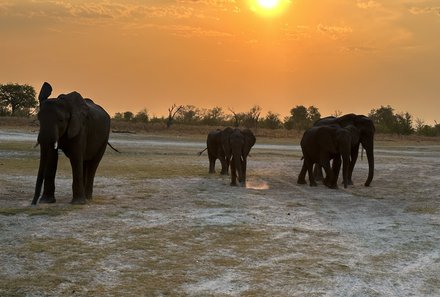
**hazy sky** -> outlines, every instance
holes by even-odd
[[[271,111],[286,116],[295,105],[317,106],[323,116],[332,114],[335,110],[367,114],[371,109],[390,104],[398,112],[407,112],[430,123],[440,120],[440,0],[280,0],[275,9],[262,9],[255,0],[119,0],[115,1],[15,0],[0,0],[0,83],[14,82],[32,84],[38,92],[44,81],[51,82],[55,95],[75,90],[99,103],[113,115],[117,111],[138,111],[145,108],[157,116],[165,115],[172,103],[208,108],[219,106],[239,112],[248,110],[255,104],[261,105],[264,113]]]

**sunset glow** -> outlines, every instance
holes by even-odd
[[[335,112],[368,114],[373,108],[390,105],[398,112],[407,112],[431,124],[440,121],[440,87],[436,65],[440,65],[440,18],[435,1],[389,1],[367,0],[314,1],[282,0],[205,1],[152,0],[148,1],[96,0],[59,1],[0,0],[0,55],[2,59],[0,83],[28,83],[38,91],[44,81],[50,81],[55,95],[75,90],[97,101],[111,113],[128,111],[137,112],[146,108],[151,115],[166,116],[171,105],[191,105],[207,109],[220,106],[226,114],[230,108],[237,112],[247,112],[254,104],[262,107],[262,117],[269,111],[279,114],[283,119],[295,105],[316,106],[324,117]]]

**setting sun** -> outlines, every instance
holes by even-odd
[[[257,0],[258,4],[263,8],[268,9],[272,9],[276,7],[279,3],[279,0]]]
[[[250,3],[251,10],[261,15],[266,16],[274,16],[278,15],[282,13],[286,10],[286,7],[289,2],[288,0],[251,0]]]

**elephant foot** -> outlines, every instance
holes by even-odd
[[[353,181],[352,180],[348,180],[347,183],[347,185],[354,185]],[[344,183],[343,181],[342,184]]]
[[[232,182],[231,181],[230,186],[238,186],[236,182]]]
[[[310,186],[313,187],[317,187],[317,183],[315,182],[310,182]]]
[[[56,201],[55,197],[53,196],[50,197],[46,196],[42,196],[40,200],[39,199],[39,203],[55,203]]]
[[[221,171],[221,173],[219,174],[224,175],[229,175],[227,171]]]
[[[298,179],[297,182],[297,184],[303,185],[308,183],[306,181],[305,179]]]
[[[215,171],[209,171],[209,174],[215,174]]]
[[[338,187],[335,183],[334,185],[327,185],[328,188],[333,189],[338,189]]]
[[[72,199],[71,204],[77,205],[81,205],[86,204],[86,199],[84,198],[79,198],[75,199]]]

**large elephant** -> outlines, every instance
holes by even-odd
[[[315,163],[321,165],[324,169],[326,173],[326,177],[324,181],[325,185],[331,188],[337,188],[337,181],[341,165],[341,157],[343,166],[343,184],[346,189],[348,182],[348,171],[350,160],[352,138],[351,133],[348,129],[340,127],[336,125],[328,126],[315,126],[305,131],[301,140],[301,144],[304,160],[302,168],[297,181],[298,184],[306,184],[305,177],[306,171],[308,171],[310,186],[317,186],[313,172],[313,166]],[[333,168],[330,167],[330,160],[333,160]]]
[[[369,167],[368,176],[364,186],[369,186],[373,180],[374,172],[374,141],[375,127],[373,121],[364,115],[358,115],[350,113],[352,114],[347,114],[340,117],[327,117],[319,120],[314,123],[315,126],[337,125],[341,127],[353,126],[350,129],[354,138],[358,138],[357,143],[353,144],[351,150],[351,156],[348,174],[348,183],[353,185],[352,178],[352,173],[358,157],[359,150],[359,146],[361,143],[366,152]]]
[[[227,175],[229,167],[229,160],[227,160],[224,151],[222,144],[222,135],[224,131],[218,128],[217,130],[209,132],[207,138],[207,148],[208,153],[209,165],[209,173],[215,173],[215,163],[217,159],[219,159],[222,167],[221,172],[222,175]],[[201,155],[204,150],[198,153]]]
[[[237,177],[240,185],[245,186],[246,182],[247,157],[249,154],[251,149],[256,142],[256,138],[252,131],[248,129],[241,130],[237,128],[235,129],[228,127],[223,131],[222,136],[222,144],[225,154],[227,162],[230,164],[231,170],[231,181],[230,186],[237,186]]]
[[[38,115],[40,126],[38,137],[38,143],[40,147],[40,161],[34,196],[31,204],[35,206],[38,201],[46,203],[55,203],[55,178],[58,160],[58,149],[61,149],[70,160],[72,171],[73,181],[72,185],[73,197],[71,203],[76,204],[85,204],[87,199],[92,199],[93,184],[96,171],[104,153],[108,142],[110,130],[110,117],[104,109],[89,99],[85,99],[77,92],[59,95],[58,98],[48,99],[52,91],[51,85],[45,82],[39,94],[40,109]],[[44,182],[43,194],[40,199],[40,194],[43,182]]]

